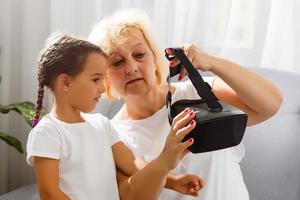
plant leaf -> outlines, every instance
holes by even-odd
[[[21,142],[16,138],[4,133],[0,132],[0,139],[4,141],[9,145],[15,148],[18,152],[22,153],[24,152],[22,146]]]
[[[1,113],[7,113],[11,110],[13,110],[20,114],[32,128],[32,121],[34,117],[35,113],[35,106],[33,103],[29,102],[25,101],[27,102],[14,103],[16,104],[2,105],[0,103],[0,109]]]

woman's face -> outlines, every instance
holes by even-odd
[[[107,77],[111,86],[122,96],[139,95],[147,94],[152,88],[157,86],[155,73],[156,67],[153,54],[150,48],[145,40],[143,35],[140,30],[133,29],[121,35],[126,39],[124,43],[116,46],[114,53],[109,57],[109,66],[107,72]]]

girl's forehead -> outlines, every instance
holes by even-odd
[[[108,64],[107,57],[106,59],[103,55],[96,53],[92,53],[88,55],[86,60],[84,64],[84,71],[89,72],[95,72],[104,73],[106,70]]]

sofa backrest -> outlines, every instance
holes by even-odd
[[[296,74],[268,69],[260,69],[251,69],[262,75],[279,87],[283,94],[283,101],[280,109],[278,113],[270,119],[258,125],[247,128],[243,142],[247,153],[241,163],[241,167],[246,185],[248,189],[251,200],[300,200],[300,75]]]

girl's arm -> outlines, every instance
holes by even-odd
[[[151,162],[142,170],[130,177],[123,173],[121,170],[117,169],[117,177],[119,192],[121,200],[134,200],[138,199],[149,200],[156,200],[159,196],[161,191],[165,185],[167,177],[168,171],[164,171],[161,165],[162,161],[159,161],[159,157]],[[198,192],[203,186],[203,181],[197,177],[192,175],[180,175],[175,177],[174,184],[172,189],[178,192],[188,195],[194,196],[198,196]]]
[[[194,66],[202,71],[210,71],[218,76],[212,86],[214,94],[222,101],[239,108],[248,114],[248,125],[253,125],[261,122],[269,118],[276,113],[280,106],[282,101],[282,95],[278,88],[270,82],[257,74],[225,59],[220,58],[209,55],[200,50],[195,44],[184,45],[184,48],[185,53]],[[180,74],[180,79],[186,75],[186,71],[183,67]],[[170,66],[176,66],[179,61],[175,60],[170,62]],[[168,54],[172,54],[171,50],[168,50]]]
[[[157,159],[155,159],[143,168],[143,166],[138,167],[135,158],[130,150],[124,145],[120,145],[121,143],[114,144],[112,148],[116,165],[119,170],[122,171],[123,176],[118,177],[120,191],[119,189],[121,199],[142,199],[144,200],[157,199],[161,191],[164,187],[166,183],[168,172],[176,167],[180,159],[188,152],[187,149],[193,142],[193,140],[187,141],[183,143],[181,141],[195,126],[195,122],[189,123],[194,117],[194,113],[186,111],[178,115],[175,119],[170,133],[167,139],[164,149]],[[135,173],[128,179],[124,179],[124,176],[129,175]],[[142,168],[140,171],[136,172],[138,168]],[[200,186],[201,182],[196,183]],[[193,192],[197,194],[197,191]]]
[[[131,150],[122,142],[120,142],[113,145],[114,157],[117,166],[123,167],[122,172],[123,176],[124,174],[128,178],[149,164],[145,161],[137,157],[135,157]],[[202,179],[195,175],[187,174],[177,175],[170,172],[167,175],[166,182],[164,186],[165,188],[173,190],[186,195],[197,196],[198,191],[203,187],[204,183]],[[161,181],[163,177],[155,176],[154,185],[156,180]],[[146,174],[150,172],[146,170]],[[142,178],[145,175],[141,175]],[[125,185],[127,184],[129,183],[125,183]],[[157,187],[159,186],[154,186]]]
[[[42,200],[70,200],[70,198],[60,190],[59,185],[59,160],[41,157],[34,157],[35,172],[36,174],[38,188],[41,199]]]
[[[133,176],[129,177],[120,170],[118,170],[117,174],[117,178],[120,197],[121,200],[134,200],[138,199],[149,200],[155,200],[158,198],[161,191],[164,187],[167,178],[168,170],[161,165],[161,161],[155,159],[142,169],[135,174]]]

